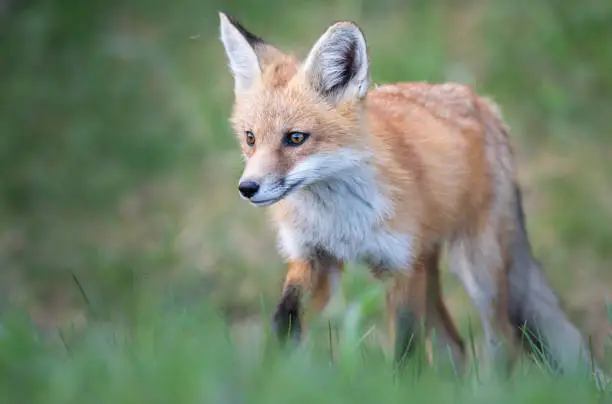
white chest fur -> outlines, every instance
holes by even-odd
[[[409,262],[411,244],[409,234],[401,234],[391,231],[385,224],[386,219],[392,214],[392,202],[385,198],[376,187],[373,176],[364,170],[354,169],[341,176],[311,185],[290,196],[288,200],[292,212],[287,221],[279,223],[279,242],[281,250],[288,259],[304,259],[311,255],[315,250],[320,249],[345,262],[363,261],[391,269],[405,269]]]

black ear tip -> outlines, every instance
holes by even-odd
[[[238,20],[234,15],[227,12],[223,10],[221,10],[220,12],[219,10],[219,15],[223,15],[231,24],[237,28],[242,27],[242,26]]]
[[[235,16],[223,11],[219,11],[219,15],[224,15],[228,20],[244,37],[248,42],[252,46],[266,42],[261,38],[248,31],[238,20]]]
[[[233,25],[240,25],[239,21],[237,19],[234,15],[222,10],[222,11],[219,12],[224,15],[232,24]]]

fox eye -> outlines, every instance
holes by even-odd
[[[301,132],[291,132],[286,135],[285,139],[285,143],[290,146],[298,146],[302,144],[309,136],[309,134]]]
[[[253,146],[255,143],[255,138],[254,134],[250,131],[246,131],[246,142],[249,146]]]

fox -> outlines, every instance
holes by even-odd
[[[335,21],[314,43],[304,59],[282,50],[246,29],[235,17],[220,11],[220,36],[234,84],[234,98],[229,121],[241,150],[244,168],[237,185],[240,197],[255,207],[265,208],[277,238],[278,250],[288,266],[276,308],[270,321],[279,342],[301,341],[305,306],[320,314],[340,291],[345,264],[358,263],[369,269],[375,280],[386,282],[386,309],[394,363],[399,366],[414,354],[416,345],[435,332],[437,346],[448,352],[457,368],[465,369],[466,345],[446,306],[441,285],[440,259],[444,249],[448,252],[450,272],[457,277],[478,312],[483,330],[485,355],[493,361],[500,357],[510,371],[521,353],[542,352],[553,368],[563,372],[578,361],[601,373],[580,333],[568,318],[539,261],[532,254],[509,128],[498,105],[490,98],[476,93],[469,85],[457,83],[401,82],[371,85],[367,40],[361,28],[353,21]]]

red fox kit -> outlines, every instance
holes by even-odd
[[[590,355],[578,330],[568,321],[530,248],[507,128],[496,105],[461,84],[394,83],[371,88],[366,40],[360,29],[351,22],[336,22],[317,40],[303,61],[285,53],[251,33],[233,18],[220,12],[220,33],[234,80],[235,101],[230,119],[246,163],[238,188],[241,196],[253,205],[267,208],[278,235],[279,248],[289,265],[282,292],[272,323],[281,341],[288,335],[300,339],[302,300],[307,296],[313,309],[321,311],[338,289],[344,263],[359,262],[368,265],[377,279],[391,278],[387,299],[390,332],[395,342],[395,361],[413,352],[408,346],[422,334],[418,328],[423,323],[426,333],[435,330],[437,341],[446,353],[449,346],[456,365],[462,366],[465,355],[464,343],[448,313],[442,295],[438,262],[442,247],[447,245],[451,270],[460,280],[480,313],[488,353],[493,358],[502,343],[512,362],[519,352],[523,326],[553,364],[563,369],[578,359],[589,361]]]

